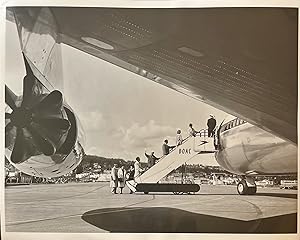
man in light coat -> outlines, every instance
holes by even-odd
[[[118,185],[118,174],[117,176],[118,171],[117,164],[114,164],[114,165],[111,171],[111,181],[110,186],[112,190],[110,191],[115,194],[116,194],[116,190]]]
[[[118,186],[120,189],[120,193],[121,195],[124,187],[125,187],[126,177],[126,169],[125,171],[124,166],[121,166],[118,171],[117,173],[118,179]]]

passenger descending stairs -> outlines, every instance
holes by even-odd
[[[175,148],[167,155],[162,157],[157,164],[156,164],[141,175],[135,178],[135,183],[156,183],[169,174],[169,173],[183,164],[189,161],[199,154],[207,153],[211,153],[215,152],[213,145],[213,138],[208,138],[206,130],[202,130],[196,137],[187,137],[182,144]]]

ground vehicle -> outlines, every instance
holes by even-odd
[[[298,185],[297,180],[281,180],[280,183],[280,188],[283,189],[298,189]]]

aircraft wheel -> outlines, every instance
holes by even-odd
[[[144,194],[148,194],[150,192],[144,192]]]
[[[246,182],[247,181],[243,180],[239,182],[237,186],[237,190],[240,195],[252,195],[256,193],[257,189],[256,185],[255,187],[248,187]]]
[[[243,180],[239,182],[237,186],[237,190],[240,195],[246,195],[248,191],[248,187],[245,180]]]

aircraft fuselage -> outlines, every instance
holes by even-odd
[[[217,162],[223,167],[229,171],[241,175],[246,175],[257,174],[261,175],[278,174],[287,174],[296,173],[297,169],[297,145],[282,139],[271,134],[238,118],[237,118],[223,125],[219,131],[219,150],[215,155]]]

